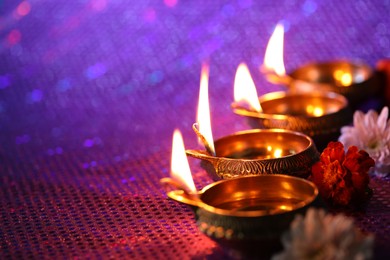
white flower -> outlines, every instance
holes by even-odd
[[[341,128],[341,135],[338,140],[343,143],[345,147],[348,147],[354,145],[361,149],[365,150],[376,162],[375,170],[378,175],[385,176],[389,173],[390,169],[390,120],[388,119],[389,111],[388,107],[384,107],[379,116],[374,110],[370,110],[365,114],[360,111],[355,111],[353,121],[353,126],[345,126]]]
[[[283,239],[284,251],[272,257],[272,260],[293,260],[297,259],[301,260],[312,259],[332,259],[336,260],[347,259],[368,259],[372,258],[372,250],[374,239],[372,235],[364,236],[354,225],[353,219],[340,214],[336,215],[325,214],[323,210],[309,208],[305,217],[297,215],[291,224],[289,232],[284,235]]]

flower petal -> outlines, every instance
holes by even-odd
[[[354,114],[353,121],[354,126],[356,127],[356,126],[361,124],[362,121],[364,121],[364,113],[360,111],[356,111]]]
[[[366,151],[362,150],[359,151],[357,147],[355,146],[350,146],[346,154],[345,159],[343,163],[343,166],[347,168],[350,172],[354,173],[358,173],[362,175],[367,174],[368,170],[375,165],[375,162],[369,155]]]
[[[373,110],[369,110],[365,116],[364,117],[364,123],[366,127],[371,127],[375,126],[377,122],[378,114]]]
[[[355,111],[353,121],[354,127],[358,133],[362,133],[360,134],[364,136],[366,135],[365,116],[364,113],[360,111]]]
[[[381,112],[377,120],[377,123],[378,127],[382,132],[385,131],[387,124],[388,116],[389,112],[388,107],[384,107]]]

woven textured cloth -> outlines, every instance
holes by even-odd
[[[163,0],[140,1],[128,0],[97,0],[59,1],[39,0],[19,1],[2,0],[0,7],[0,259],[37,258],[85,258],[184,259],[225,258],[226,254],[220,247],[197,229],[192,210],[168,199],[158,179],[168,176],[173,128],[181,129],[187,149],[199,147],[191,127],[195,119],[202,61],[210,64],[209,90],[213,131],[216,138],[247,128],[246,121],[231,112],[235,69],[241,61],[247,63],[260,95],[284,88],[268,83],[259,71],[267,42],[277,22],[283,21],[285,28],[285,64],[288,72],[308,62],[333,60],[342,58],[363,60],[373,68],[379,59],[390,56],[390,1],[329,1],[307,0],[263,1],[197,1]],[[389,257],[390,229],[390,180],[373,178],[370,185],[374,195],[363,210],[344,213],[354,217],[359,228],[376,235],[375,258]],[[212,181],[199,165],[199,161],[190,159],[195,185],[200,189]]]

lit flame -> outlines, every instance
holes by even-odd
[[[284,76],[286,74],[284,64],[283,56],[284,34],[284,29],[283,24],[279,23],[274,30],[274,31],[269,40],[266,50],[264,60],[263,68],[268,72],[275,73],[280,76]]]
[[[208,143],[209,147],[213,154],[215,154],[214,142],[213,139],[211,125],[210,112],[208,92],[208,86],[209,68],[207,64],[203,64],[202,67],[200,85],[199,99],[197,115],[197,120],[199,131],[205,138]]]
[[[333,74],[334,77],[337,82],[341,84],[341,86],[349,86],[351,85],[353,80],[352,76],[350,72],[346,72],[342,70],[336,70]]]
[[[181,133],[178,129],[175,129],[173,136],[172,148],[171,167],[171,177],[177,181],[190,192],[194,193],[196,192],[196,188],[192,177],[191,172],[188,161],[186,156],[184,144],[183,139]]]
[[[236,76],[234,79],[234,101],[237,103],[243,103],[249,105],[253,109],[258,112],[262,111],[261,107],[257,93],[255,83],[254,83],[248,68],[245,63],[241,63],[237,69]]]

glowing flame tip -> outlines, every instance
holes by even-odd
[[[208,92],[208,88],[209,68],[208,64],[203,64],[202,67],[200,84],[199,99],[197,115],[197,121],[200,133],[204,136],[208,143],[209,147],[213,154],[215,154],[215,150],[213,138],[212,133],[211,122],[210,109]]]
[[[269,40],[266,50],[265,54],[263,67],[267,72],[271,72],[275,73],[280,76],[284,76],[286,74],[284,64],[283,56],[284,36],[284,27],[282,23],[278,23],[274,30],[274,31]]]
[[[236,103],[243,103],[250,106],[250,108],[260,113],[262,110],[258,97],[255,84],[254,83],[249,70],[245,63],[240,63],[237,69],[235,77],[234,86],[234,99]]]
[[[180,183],[184,187],[186,187],[187,191],[194,193],[196,192],[196,188],[194,182],[192,178],[191,172],[185,151],[184,143],[181,132],[176,128],[173,134],[172,148],[171,167],[171,177]]]

